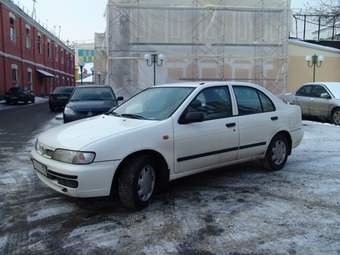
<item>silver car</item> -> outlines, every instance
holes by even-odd
[[[340,125],[340,82],[313,82],[311,83],[307,83],[303,85],[293,92],[284,95],[283,101],[289,104],[294,104],[300,106],[302,113],[303,117],[316,117],[326,121],[330,120],[333,124]]]

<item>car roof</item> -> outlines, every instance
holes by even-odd
[[[233,85],[245,85],[245,86],[249,85],[257,87],[262,87],[256,84],[244,82],[225,81],[199,81],[197,82],[185,82],[173,83],[158,85],[152,87],[170,87],[168,86],[175,87],[190,87],[209,86],[214,86]]]
[[[101,88],[106,87],[111,87],[107,85],[95,85],[91,84],[93,85],[81,85],[74,88],[99,88],[97,87]]]

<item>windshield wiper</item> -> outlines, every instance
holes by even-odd
[[[121,116],[129,118],[140,119],[145,119],[145,118],[139,115],[133,114],[121,114]]]
[[[106,113],[104,114],[107,115],[113,115],[117,117],[121,117],[121,115],[117,113],[112,110],[111,110]]]

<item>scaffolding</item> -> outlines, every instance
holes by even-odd
[[[106,77],[105,84],[112,86],[117,94],[128,98],[141,90],[154,84],[154,68],[148,67],[144,58],[144,54],[164,54],[166,59],[161,67],[156,66],[156,84],[162,84],[183,81],[207,81],[218,80],[251,82],[261,85],[280,97],[286,92],[287,84],[288,49],[290,0],[192,0],[174,0],[169,3],[165,1],[147,0],[110,0],[107,4],[106,14],[107,22],[107,29],[103,38],[103,42],[98,41],[105,53],[102,59],[96,57],[96,62],[106,62]]]

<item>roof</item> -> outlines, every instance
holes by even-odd
[[[335,53],[339,53],[340,55],[340,50],[332,47],[319,45],[311,43],[310,43],[296,39],[289,39],[289,44],[295,45],[303,47],[316,49],[320,50],[327,51]]]

